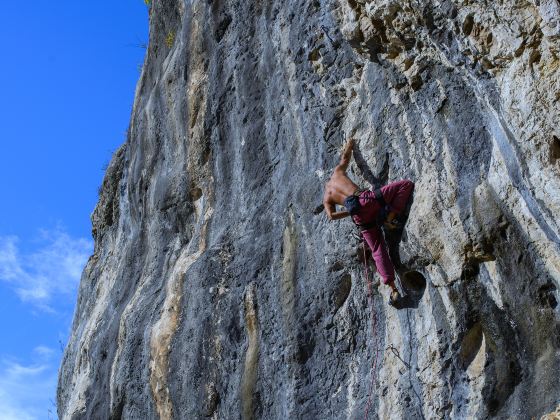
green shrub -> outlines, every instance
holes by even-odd
[[[172,31],[168,33],[168,34],[165,41],[168,48],[171,48],[173,45],[175,41],[175,32]]]

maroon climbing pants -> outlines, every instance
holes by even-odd
[[[380,226],[376,225],[361,231],[362,235],[370,248],[376,265],[377,270],[381,277],[384,284],[391,284],[394,280],[394,268],[390,259],[385,241]],[[405,208],[412,192],[414,186],[413,182],[406,180],[401,180],[389,184],[385,186],[381,187],[381,192],[386,203],[388,212],[401,213]],[[382,209],[382,205],[376,199],[373,191],[368,190],[361,193],[359,197],[360,208],[356,215],[353,216],[354,221],[360,225],[368,225],[375,224],[379,213]]]

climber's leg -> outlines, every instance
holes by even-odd
[[[401,180],[389,184],[380,188],[385,201],[389,207],[389,211],[397,215],[404,210],[412,192],[415,184],[409,180]]]
[[[391,286],[392,289],[395,289],[394,282],[394,268],[389,256],[385,242],[380,228],[376,227],[362,232],[363,237],[372,251],[372,255],[376,265],[377,270],[381,277],[384,284]]]

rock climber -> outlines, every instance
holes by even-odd
[[[391,287],[390,304],[395,305],[400,297],[399,292],[395,284],[394,268],[389,256],[386,244],[381,229],[382,224],[389,229],[398,227],[399,223],[396,218],[405,208],[414,186],[413,182],[406,180],[396,181],[373,191],[360,188],[350,180],[346,173],[352,155],[354,140],[350,138],[344,148],[340,163],[336,166],[330,179],[326,184],[323,199],[323,204],[329,220],[336,220],[351,216],[371,250],[378,272],[382,279],[383,283]],[[336,211],[336,205],[344,206],[346,210]]]

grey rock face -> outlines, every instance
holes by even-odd
[[[109,166],[92,220],[96,248],[83,273],[72,333],[60,371],[58,397],[59,416],[64,419],[258,419],[344,419],[369,418],[533,418],[553,412],[560,402],[560,295],[560,211],[560,21],[558,0],[492,2],[391,0],[242,1],[154,0],[150,11],[150,47],[138,86],[127,140]],[[350,175],[361,185],[410,178],[416,185],[407,225],[403,233],[386,235],[407,299],[400,309],[387,306],[388,288],[374,284],[371,305],[351,221],[328,222],[321,210],[322,187],[338,159],[342,142],[353,133],[357,143]]]

